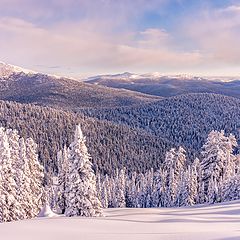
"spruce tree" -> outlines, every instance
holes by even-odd
[[[1,127],[0,130],[0,210],[0,222],[6,222],[21,219],[22,217],[22,212],[21,208],[20,203],[17,199],[17,187],[16,182],[14,176],[15,176],[15,172],[13,166],[14,165],[13,160],[11,157],[11,147],[9,143],[9,139],[7,134],[4,128]]]
[[[77,125],[75,132],[74,141],[71,143],[69,151],[69,159],[68,174],[66,188],[66,210],[65,212],[66,216],[84,216],[88,217],[97,216],[101,216],[102,212],[101,203],[97,197],[96,186],[96,178],[93,170],[91,161],[85,143],[85,139],[83,135],[81,130],[80,125]]]
[[[237,174],[233,176],[232,177],[225,181],[222,187],[223,189],[222,188],[223,201],[228,201],[240,199],[240,174]]]
[[[35,217],[39,212],[41,208],[45,201],[44,196],[43,182],[44,178],[44,170],[43,166],[39,163],[38,158],[37,149],[37,145],[33,140],[32,138],[28,138],[26,141],[26,157],[29,170],[28,174],[31,174],[27,176],[30,180],[30,194],[32,202],[32,206],[31,217]]]
[[[56,203],[57,207],[57,211],[62,214],[65,213],[66,205],[66,186],[68,174],[68,158],[69,150],[65,145],[63,151],[59,151],[57,156],[58,162],[58,177],[57,190]]]
[[[164,164],[164,171],[166,171],[166,187],[165,206],[173,206],[177,205],[179,201],[178,197],[181,180],[186,162],[186,158],[185,151],[182,147],[179,147],[178,150],[174,149],[174,148],[167,152]]]
[[[19,153],[18,168],[16,171],[18,176],[18,180],[17,182],[19,189],[20,195],[18,196],[21,202],[21,206],[24,212],[24,214],[23,218],[30,218],[34,217],[32,210],[34,208],[33,203],[31,187],[31,172],[30,172],[28,159],[26,157],[26,146],[24,138],[20,138],[19,141]]]
[[[234,147],[238,146],[237,145],[235,137],[232,134],[228,137],[224,135],[224,131],[219,132],[217,131],[211,131],[207,138],[206,142],[203,146],[201,154],[202,156],[201,162],[202,176],[202,181],[204,192],[204,200],[207,202],[212,202],[219,201],[221,194],[218,190],[217,186],[222,184],[225,180],[235,173],[235,163],[236,159],[233,153]]]
[[[125,192],[126,188],[125,183],[125,169],[121,169],[118,175],[116,187],[116,207],[117,207],[121,208],[126,206],[126,202],[125,197],[126,193]]]

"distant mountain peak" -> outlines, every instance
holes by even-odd
[[[187,74],[169,75],[164,74],[157,72],[148,73],[138,74],[128,72],[124,72],[124,73],[110,75],[99,75],[91,77],[85,80],[88,81],[92,81],[97,79],[108,80],[126,80],[124,81],[131,80],[140,80],[145,79],[158,80],[162,78],[167,79],[180,79],[184,80],[193,79],[197,80],[196,79],[200,80],[204,78],[200,77],[199,77]]]
[[[124,72],[125,73],[114,74],[110,74],[93,76],[82,80],[84,81],[92,83],[99,84],[101,80],[102,81],[106,80],[117,81],[121,81],[128,82],[141,80],[154,80],[159,81],[163,79],[164,80],[168,79],[173,80],[180,80],[188,81],[186,80],[204,81],[204,80],[216,82],[230,82],[238,80],[240,80],[240,76],[201,76],[189,74],[165,74],[158,72],[143,73],[137,74],[136,73]]]
[[[13,65],[5,63],[1,61],[0,62],[0,77],[3,78],[7,78],[13,74],[16,73],[32,74],[36,74],[36,72],[34,72],[34,71],[23,68]]]
[[[15,74],[19,74],[22,73],[28,75],[34,75],[32,74],[46,75],[50,77],[52,77],[56,79],[67,78],[72,80],[76,80],[75,78],[62,76],[53,74],[50,74],[39,72],[34,71],[10,64],[0,61],[0,78],[3,79],[8,79],[11,75]]]

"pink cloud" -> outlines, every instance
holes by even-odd
[[[4,59],[12,59],[14,62],[28,66],[33,62],[39,65],[57,65],[69,67],[79,68],[79,72],[84,71],[111,71],[121,69],[137,70],[139,68],[147,68],[152,67],[156,68],[163,67],[180,67],[186,64],[196,64],[201,58],[197,52],[177,52],[168,48],[168,33],[160,29],[147,29],[144,31],[136,34],[142,37],[139,41],[134,34],[130,33],[125,35],[119,34],[113,34],[97,30],[98,24],[91,22],[75,22],[55,25],[48,28],[41,28],[20,19],[5,18],[0,20],[0,31],[2,36],[0,39],[0,50],[1,54]],[[156,48],[148,48],[154,42]],[[162,46],[157,48],[158,43]]]
[[[240,64],[240,51],[239,47],[240,31],[240,6],[229,6],[225,8],[211,11],[207,11],[197,16],[194,21],[188,22],[188,20],[185,21],[185,33],[198,47],[202,52],[207,52],[209,57],[205,59],[214,64],[218,63],[227,64],[233,65]]]
[[[19,0],[0,0],[0,11],[18,12],[20,16],[16,17],[0,17],[0,49],[2,60],[25,67],[41,71],[34,65],[60,66],[64,69],[74,69],[73,73],[90,72],[94,74],[99,72],[128,71],[187,71],[196,69],[205,71],[214,68],[224,67],[228,69],[238,66],[240,59],[239,41],[240,37],[240,13],[238,5],[230,6],[223,9],[207,10],[184,17],[184,21],[177,24],[178,31],[169,32],[161,28],[149,28],[137,31],[131,24],[131,20],[147,9],[152,9],[168,0],[153,1],[141,0],[132,1],[128,0],[119,1],[107,0],[95,0],[91,1],[79,0],[51,0],[47,1]],[[40,24],[43,19],[55,19],[58,14],[65,16],[48,24]],[[78,19],[72,19],[73,12],[80,10],[85,17]],[[121,27],[122,31],[116,31],[117,27]],[[22,17],[26,12],[27,18]],[[41,20],[35,22],[35,18]]]
[[[104,18],[113,20],[116,23],[120,21],[122,23],[130,19],[134,18],[143,12],[149,10],[153,9],[160,6],[170,0],[120,0],[122,1],[114,0],[43,0],[39,1],[33,0],[1,0],[0,5],[0,13],[6,14],[10,17],[19,17],[30,20],[29,19],[41,22],[42,20],[51,21],[56,21],[59,17],[62,19],[71,19],[75,18],[88,17],[98,19]]]

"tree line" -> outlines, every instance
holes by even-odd
[[[35,217],[42,205],[42,196],[44,192],[43,188],[44,170],[38,159],[37,150],[37,146],[31,137],[26,139],[21,138],[16,130],[6,129],[0,126],[0,222],[12,221],[15,220],[31,218]]]
[[[104,175],[100,173],[96,173],[96,187],[99,200],[104,208],[131,207],[149,208],[150,207],[177,207],[205,203],[212,203],[239,199],[240,195],[240,160],[240,156],[233,153],[237,145],[236,138],[231,134],[226,136],[224,131],[211,131],[201,149],[200,158],[196,158],[193,162],[187,159],[186,152],[182,147],[170,149],[166,154],[165,159],[161,167],[156,172],[152,169],[144,174],[135,172],[129,173],[126,169],[116,170],[112,176]],[[67,186],[65,180],[69,173],[66,171],[68,163],[69,150],[66,148],[58,154],[59,166],[58,185],[56,190],[58,199],[52,198],[52,207],[62,213],[65,213],[65,194]]]
[[[94,170],[111,175],[116,168],[121,168],[125,167],[130,171],[144,172],[152,168],[156,169],[161,165],[166,149],[175,145],[165,139],[151,135],[142,130],[135,129],[105,121],[101,121],[83,115],[50,108],[37,106],[30,104],[21,104],[12,102],[0,101],[0,126],[7,128],[17,129],[23,138],[27,138],[31,137],[37,143],[40,162],[44,165],[45,170],[51,174],[58,172],[57,152],[62,149],[65,145],[69,145],[73,140],[76,123],[80,123],[83,132],[86,137],[87,145],[92,158]]]
[[[58,179],[53,185],[44,186],[44,169],[39,162],[36,150],[37,145],[31,138],[25,139],[20,137],[16,130],[0,128],[0,218],[1,222],[35,217],[43,205],[49,203],[54,210],[67,216],[102,216],[102,208],[133,207],[175,207],[192,205],[200,203],[212,203],[240,199],[240,156],[234,153],[237,143],[235,136],[231,134],[225,135],[224,131],[211,131],[208,136],[201,150],[200,158],[191,161],[187,158],[185,148],[171,148],[166,154],[162,165],[156,172],[152,169],[145,173],[129,172],[125,169],[117,170],[111,176],[98,172],[94,172],[91,158],[86,145],[86,140],[79,125],[77,125],[72,143],[58,152],[58,175],[51,176]]]
[[[125,107],[110,109],[86,109],[81,111],[86,115],[101,120],[105,120],[116,123],[120,125],[125,125],[134,128],[142,129],[160,138],[166,139],[176,146],[181,146],[185,148],[189,156],[194,157],[199,156],[202,146],[210,131],[214,129],[219,131],[224,130],[229,134],[232,133],[236,136],[237,141],[240,143],[240,120],[240,99],[217,94],[203,93],[196,94],[188,94],[164,99],[160,101],[135,107]]]
[[[38,156],[36,152],[36,143],[30,138],[27,139],[21,138],[16,130],[1,128],[0,129],[0,222],[7,222],[15,220],[27,219],[36,217],[42,208],[49,204],[50,195],[47,186],[44,187],[44,168],[39,162]],[[68,148],[68,152],[67,159],[68,161],[67,168],[63,168],[66,173],[64,180],[64,191],[65,215],[70,217],[73,216],[102,216],[102,207],[97,195],[95,175],[82,132],[79,125],[76,127],[74,139]],[[54,197],[60,199],[61,194],[58,192]],[[62,167],[66,167],[66,165],[62,161]]]

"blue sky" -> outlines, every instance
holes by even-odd
[[[230,0],[119,0],[0,0],[0,44],[1,60],[13,64],[38,71],[47,73],[77,77],[91,76],[96,74],[117,73],[126,71],[138,73],[157,72],[169,74],[184,73],[199,75],[240,75],[240,48],[238,47],[240,39],[240,1]]]

